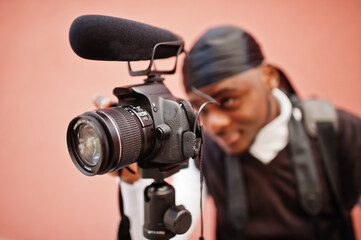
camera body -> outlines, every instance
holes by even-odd
[[[154,81],[151,77],[152,81],[147,80],[145,84],[128,87],[115,88],[113,92],[118,99],[119,105],[126,106],[138,106],[146,111],[146,113],[141,113],[139,117],[146,123],[150,124],[147,113],[152,118],[151,139],[153,146],[147,156],[142,156],[138,162],[139,166],[144,169],[161,167],[167,165],[179,164],[191,157],[195,157],[198,151],[196,135],[191,131],[194,125],[195,113],[191,105],[187,100],[175,98],[161,81]]]

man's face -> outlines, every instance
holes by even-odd
[[[219,145],[223,150],[229,154],[238,154],[248,149],[254,140],[260,128],[278,115],[278,105],[276,100],[272,94],[272,88],[275,86],[272,74],[268,74],[266,70],[262,67],[253,68],[237,75],[222,80],[203,87],[199,88],[200,91],[214,98],[221,105],[209,104],[203,109],[201,115],[201,121],[206,131]],[[198,108],[207,100],[193,93],[189,93],[189,99],[196,108]]]

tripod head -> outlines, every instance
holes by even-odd
[[[190,212],[183,207],[182,205],[178,206],[175,205],[175,189],[169,184],[165,182],[163,178],[160,177],[154,181],[151,185],[147,186],[144,191],[144,218],[143,235],[149,239],[169,239],[173,237],[177,234],[183,234],[189,229],[192,220]],[[173,171],[178,171],[183,166],[177,166],[172,169],[164,172],[159,175],[165,174],[171,176]]]

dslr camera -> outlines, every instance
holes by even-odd
[[[151,178],[156,181],[145,189],[145,213],[144,236],[150,239],[167,239],[187,231],[191,222],[190,213],[182,206],[175,206],[174,188],[165,182],[165,178],[188,166],[188,159],[198,157],[202,141],[200,126],[196,123],[196,114],[188,101],[174,97],[163,83],[164,79],[161,75],[175,73],[178,55],[183,52],[184,43],[182,39],[171,32],[141,23],[119,18],[96,15],[86,15],[75,19],[71,27],[69,35],[71,47],[77,55],[86,59],[112,61],[127,61],[130,75],[135,76],[146,76],[143,84],[116,88],[112,91],[119,101],[111,107],[86,112],[76,117],[70,122],[67,132],[67,144],[69,153],[73,162],[79,171],[88,176],[104,174],[117,171],[133,163],[138,163],[139,172],[142,178]],[[175,63],[172,70],[156,70],[153,63],[157,59],[164,59],[175,57]],[[139,71],[132,70],[130,61],[149,60],[149,65],[147,69]]]

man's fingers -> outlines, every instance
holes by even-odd
[[[113,103],[110,99],[103,94],[98,93],[93,95],[93,101],[94,105],[98,108],[106,108],[110,107]]]

